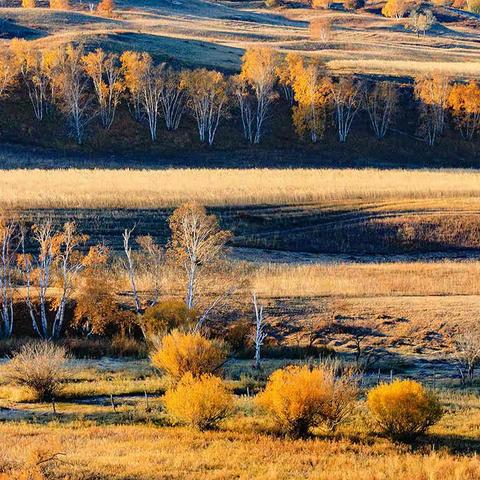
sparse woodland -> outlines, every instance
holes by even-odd
[[[78,6],[69,0],[23,0],[14,4],[16,12],[45,11],[65,21],[65,12],[88,10],[88,21],[107,22],[113,33],[84,43],[82,35],[46,44],[27,32],[0,38],[0,140],[32,139],[40,130],[57,151],[99,152],[107,148],[113,168],[63,168],[56,156],[31,170],[1,152],[0,199],[0,480],[158,480],[162,479],[477,480],[480,476],[480,322],[480,234],[479,219],[480,177],[477,169],[438,169],[446,157],[451,165],[467,155],[470,167],[476,163],[480,125],[480,81],[475,76],[427,69],[395,76],[328,68],[334,64],[307,50],[329,50],[342,35],[358,35],[366,18],[376,16],[404,37],[402,45],[422,41],[438,29],[445,35],[426,54],[446,47],[456,51],[460,36],[472,36],[480,9],[477,0],[427,3],[399,0],[366,5],[363,0],[290,2],[273,0],[251,7],[209,1],[202,39],[220,27],[222,48],[233,48],[226,30],[238,28],[232,7],[246,25],[239,68],[206,67],[206,63],[176,61],[173,50],[165,63],[154,48],[138,48],[129,33],[146,34],[133,17],[140,11],[169,40],[184,35],[184,47],[195,55],[200,42],[181,32],[181,22],[202,23],[202,0],[171,2],[173,25],[164,10],[108,0]],[[200,167],[183,159],[156,170],[124,165],[114,154],[122,140],[128,153],[140,145],[143,152],[202,151],[212,160],[222,147],[234,168]],[[318,153],[327,141],[340,151],[360,140],[366,143],[348,163],[315,170],[282,163],[281,151],[287,145],[300,163],[303,151]],[[409,142],[415,168],[387,168],[389,161],[368,169],[360,156]],[[461,9],[467,12],[457,38],[437,23],[436,13],[456,15]],[[256,156],[276,143],[280,154],[268,168],[258,168]],[[238,165],[232,151],[240,147],[255,159]],[[301,54],[294,46],[304,31],[310,38]],[[268,35],[280,30],[282,52]],[[265,32],[258,28],[260,15],[269,15]],[[343,58],[338,43],[332,53]]]

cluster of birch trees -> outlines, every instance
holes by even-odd
[[[230,232],[221,229],[215,216],[207,213],[204,207],[191,202],[176,208],[169,220],[171,238],[167,245],[160,245],[150,236],[133,236],[134,230],[125,230],[123,237],[124,248],[120,259],[114,259],[105,245],[87,246],[89,237],[79,232],[74,222],[68,222],[59,228],[48,219],[28,227],[16,216],[4,214],[0,217],[0,338],[10,338],[14,332],[15,307],[21,303],[26,305],[33,332],[42,339],[59,339],[64,332],[67,306],[74,308],[73,322],[87,335],[104,333],[106,327],[114,325],[124,331],[136,324],[143,333],[141,318],[146,308],[156,305],[167,293],[162,291],[163,279],[169,275],[177,279],[168,288],[182,295],[187,309],[196,315],[195,331],[199,331],[212,313],[221,310],[233,293],[245,285],[245,279],[237,272],[233,276],[231,264],[224,259],[225,244],[230,239]],[[117,293],[125,288],[126,281],[131,303],[120,308]],[[137,287],[140,277],[144,282],[142,291]],[[148,288],[144,287],[148,277]]]
[[[14,39],[9,49],[0,50],[0,96],[12,90],[21,81],[28,92],[35,118],[39,121],[56,108],[64,114],[69,132],[80,145],[83,141],[88,127],[95,119],[106,131],[112,127],[120,103],[125,101],[135,121],[147,126],[151,141],[156,142],[160,122],[169,130],[178,130],[185,113],[191,115],[196,123],[200,142],[210,145],[214,143],[221,120],[231,116],[232,110],[239,112],[245,140],[252,144],[259,144],[265,132],[265,125],[272,112],[272,104],[281,97],[291,106],[293,124],[298,135],[315,142],[322,138],[330,119],[334,121],[340,142],[345,142],[359,113],[365,111],[375,137],[382,139],[392,127],[399,104],[399,87],[392,82],[362,80],[353,76],[332,77],[319,62],[297,54],[288,54],[284,59],[268,47],[251,48],[245,52],[240,73],[229,77],[220,72],[202,68],[177,71],[164,63],[156,64],[148,53],[127,51],[120,55],[99,49],[86,53],[81,46],[66,45],[58,48],[38,50],[29,41]],[[465,139],[471,140],[480,127],[480,86],[476,81],[454,82],[444,74],[435,74],[415,77],[413,91],[418,108],[419,136],[432,146],[443,132],[449,115]]]

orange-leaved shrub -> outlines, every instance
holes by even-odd
[[[257,396],[257,403],[269,414],[284,433],[293,437],[306,437],[312,427],[323,425],[330,429],[334,428],[351,413],[357,396],[357,386],[352,375],[336,375],[336,367],[326,364],[310,368],[306,366],[291,366],[275,371],[270,377],[264,391]]]
[[[442,408],[436,396],[416,381],[410,380],[396,380],[391,383],[380,384],[369,391],[367,401],[369,410],[374,420],[385,435],[397,439],[412,439],[426,432],[428,428],[437,422],[442,417]]]
[[[41,401],[50,401],[59,395],[63,387],[63,384],[68,375],[66,366],[67,356],[65,349],[52,343],[44,341],[27,343],[15,354],[5,367],[5,374],[6,380],[15,385],[23,387],[30,391],[36,400]]]
[[[233,404],[233,395],[226,387],[222,379],[211,374],[203,374],[198,377],[194,377],[191,373],[187,373],[182,378],[174,387],[167,390],[164,399],[165,406],[169,414],[176,418],[182,422],[201,430],[212,429],[218,426],[218,423],[224,419],[232,412]]]
[[[186,373],[191,373],[193,377],[198,377],[203,374],[212,373],[218,370],[225,360],[227,352],[225,345],[221,342],[205,338],[199,333],[184,333],[178,330],[174,330],[163,338],[159,346],[151,355],[151,360],[154,366],[163,370],[176,381],[180,380]]]

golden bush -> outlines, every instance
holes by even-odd
[[[225,360],[227,351],[223,343],[207,339],[198,333],[187,334],[177,330],[175,330],[163,338],[160,345],[152,354],[151,359],[154,366],[163,370],[175,380],[179,380],[187,373],[191,373],[194,377],[198,377],[204,374],[212,373],[218,370]]]
[[[382,384],[370,390],[367,400],[369,410],[383,433],[393,438],[402,439],[411,439],[423,433],[440,419],[442,415],[442,409],[436,396],[424,388],[420,383],[410,380],[396,380],[389,384]]]
[[[36,8],[36,0],[22,0],[22,8]]]
[[[50,9],[63,10],[68,10],[70,9],[70,5],[69,0],[50,0],[49,5]]]
[[[182,422],[201,430],[211,429],[217,427],[218,423],[228,416],[231,412],[233,407],[233,396],[225,386],[223,380],[211,374],[206,374],[195,377],[190,373],[187,373],[174,388],[167,390],[164,399],[165,406],[169,414],[176,418]]]
[[[406,0],[388,0],[382,9],[382,13],[385,17],[394,18],[402,18],[408,10],[408,4]]]
[[[321,365],[312,369],[307,366],[290,366],[274,372],[270,377],[264,391],[257,396],[257,403],[269,413],[284,433],[294,437],[303,437],[308,435],[310,428],[323,424],[330,429],[334,429],[351,411],[357,395],[357,390],[352,376],[348,382],[345,377],[335,375],[335,369],[330,365]]]
[[[311,5],[313,9],[328,9],[330,8],[332,4],[332,0],[311,0]]]

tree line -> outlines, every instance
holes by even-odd
[[[95,120],[107,131],[112,127],[120,102],[126,102],[133,118],[147,127],[152,142],[156,141],[160,121],[167,130],[179,130],[184,114],[189,114],[195,121],[200,142],[210,145],[214,143],[221,121],[238,112],[246,142],[259,145],[265,133],[265,125],[272,113],[272,104],[282,97],[291,107],[293,125],[299,136],[314,142],[321,140],[331,119],[335,123],[339,142],[345,142],[360,111],[367,112],[372,132],[381,140],[392,127],[399,108],[399,88],[395,83],[387,81],[368,81],[352,75],[333,77],[319,61],[293,53],[282,57],[268,47],[248,48],[242,59],[240,74],[228,76],[220,72],[203,68],[179,71],[164,63],[156,64],[147,52],[124,51],[121,55],[98,49],[87,53],[82,46],[66,45],[62,47],[40,50],[29,41],[14,39],[9,47],[0,51],[0,96],[10,94],[21,82],[27,90],[35,119],[40,122],[54,109],[63,113],[69,133],[80,145],[84,140],[88,126]],[[480,87],[477,81],[464,82],[454,81],[442,72],[415,77],[413,90],[418,110],[418,134],[432,147],[443,132],[449,115],[464,139],[471,141],[480,126]]]

